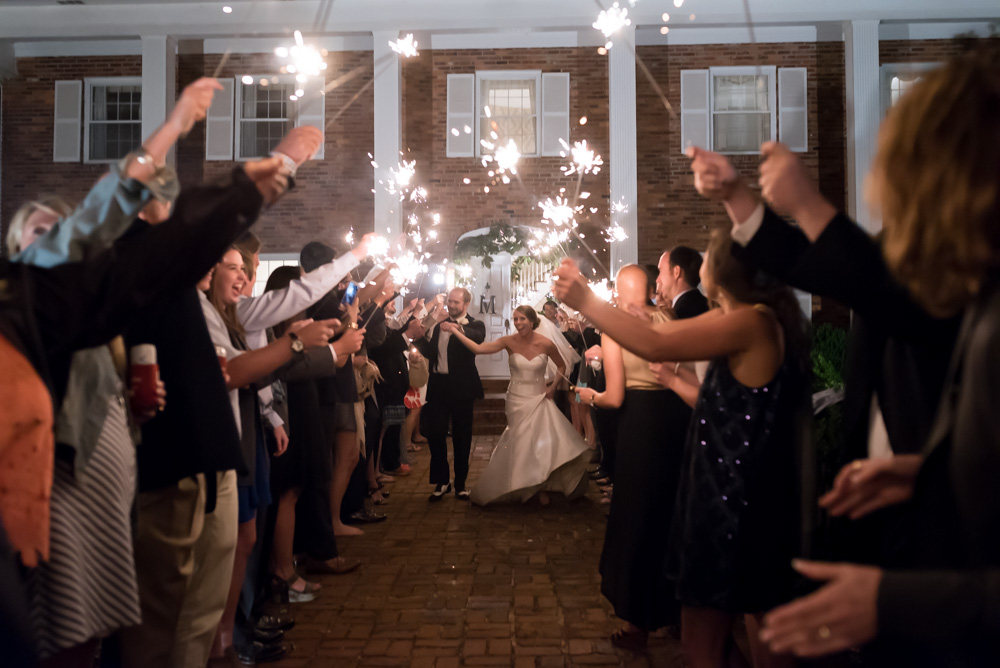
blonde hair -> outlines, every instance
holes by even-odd
[[[954,59],[924,77],[892,109],[882,127],[872,171],[872,203],[880,207],[883,221],[883,250],[890,270],[928,311],[937,316],[949,316],[961,310],[979,290],[986,278],[1000,267],[1000,128],[996,113],[1000,106],[1000,69],[996,65],[996,48],[982,48]]]
[[[20,246],[24,225],[30,217],[38,211],[42,211],[61,219],[72,213],[73,207],[61,197],[52,195],[45,195],[21,205],[14,215],[9,226],[7,236],[7,247],[9,255],[14,255],[23,250]]]

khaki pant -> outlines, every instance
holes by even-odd
[[[171,663],[174,668],[200,667],[206,665],[217,628],[221,619],[231,584],[238,530],[237,476],[234,470],[218,474],[216,509],[212,513],[205,515],[204,528],[195,546],[195,563],[178,626],[177,637]]]
[[[183,668],[206,665],[211,643],[224,606],[230,579],[236,540],[237,514],[236,480],[235,471],[218,474],[218,497],[216,511],[205,515],[205,481],[202,475],[185,479],[172,486],[139,494],[137,503],[138,519],[134,540],[142,619],[141,625],[123,630],[121,637],[123,665],[127,668]],[[211,574],[224,569],[223,576]],[[211,622],[211,631],[204,629]]]

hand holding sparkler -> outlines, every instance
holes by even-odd
[[[794,218],[808,235],[812,236],[811,231],[821,231],[836,214],[836,209],[821,195],[816,184],[807,172],[803,163],[783,144],[776,142],[765,142],[760,149],[764,160],[760,167],[760,184],[764,198],[776,213]]]
[[[698,193],[709,199],[724,200],[728,199],[741,181],[730,160],[721,154],[692,146],[685,151],[685,155],[691,160],[691,168],[694,174],[694,184]]]
[[[306,125],[294,128],[288,132],[275,149],[274,153],[286,156],[298,167],[310,159],[317,153],[323,142],[324,138],[323,132],[315,127]]]
[[[364,260],[369,254],[371,245],[378,237],[378,235],[374,233],[366,233],[361,239],[357,246],[351,251],[359,261]],[[352,234],[350,238],[354,238]]]
[[[197,122],[204,119],[211,104],[216,90],[223,90],[222,86],[215,78],[202,77],[185,87],[169,117],[168,122],[172,124],[181,135],[186,135]]]
[[[584,311],[583,306],[591,300],[596,298],[581,273],[576,262],[569,258],[564,258],[554,274],[555,280],[552,287],[552,293],[559,301],[576,310]]]
[[[252,180],[268,205],[273,204],[284,193],[288,186],[288,177],[281,173],[283,162],[281,158],[272,157],[261,160],[244,163],[243,168],[248,177]]]

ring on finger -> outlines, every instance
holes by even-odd
[[[821,639],[825,640],[830,638],[831,632],[829,626],[825,625],[820,625],[817,630],[817,636]]]

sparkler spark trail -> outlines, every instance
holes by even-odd
[[[627,18],[628,10],[621,7],[616,0],[609,9],[602,9],[592,26],[596,29],[603,33],[605,37],[610,39],[612,35],[616,33],[622,28],[631,25],[631,20]],[[611,48],[610,41],[605,48]]]

